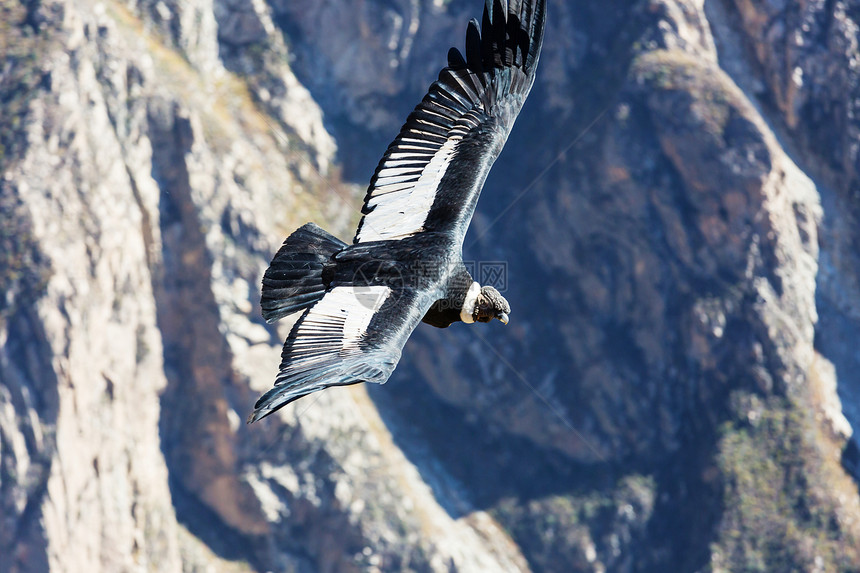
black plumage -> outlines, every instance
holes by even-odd
[[[258,400],[248,422],[263,418],[297,398],[328,387],[363,382],[384,383],[395,368],[406,340],[420,321],[444,328],[455,322],[488,322],[496,318],[506,323],[510,309],[506,300],[492,287],[481,287],[471,276],[462,261],[462,244],[487,174],[503,146],[534,81],[545,25],[545,0],[486,0],[482,21],[471,20],[466,29],[465,56],[453,47],[448,53],[447,64],[386,151],[370,181],[353,245],[347,245],[310,222],[287,238],[264,275],[261,305],[264,318],[270,323],[298,310],[304,310],[285,342],[275,386]]]

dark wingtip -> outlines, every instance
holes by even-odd
[[[546,0],[537,0],[532,16],[532,21],[529,26],[530,43],[528,56],[526,60],[526,69],[532,72],[539,58],[544,36],[546,17]]]
[[[258,409],[254,410],[247,418],[245,423],[249,425],[265,418],[277,411],[281,406],[275,408],[266,410]]]
[[[466,56],[468,67],[472,72],[480,76],[483,74],[482,52],[481,45],[481,34],[479,30],[479,25],[477,20],[472,18],[467,26],[466,41]]]
[[[280,403],[276,403],[283,389],[276,385],[261,396],[254,405],[254,410],[247,418],[246,423],[250,424],[266,417],[288,404],[291,400],[286,400]]]
[[[467,63],[465,59],[461,53],[456,47],[451,47],[448,53],[448,66],[453,69],[462,69],[467,67]]]
[[[265,418],[293,401],[294,400],[287,400],[272,407],[272,399],[268,399],[278,388],[273,388],[259,399],[255,405],[255,410],[246,418],[246,424],[251,424]]]
[[[528,73],[532,73],[535,68],[542,44],[545,26],[546,12],[546,0],[486,0],[479,35],[479,42],[474,42],[473,46],[481,45],[480,58],[484,72],[493,68],[520,67]],[[469,67],[472,71],[476,71],[473,63],[478,57],[468,57]],[[468,42],[469,31],[467,31],[467,48]]]

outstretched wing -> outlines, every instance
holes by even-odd
[[[259,420],[302,396],[333,386],[341,386],[364,382],[385,383],[399,361],[404,344],[431,304],[433,299],[424,300],[416,291],[403,288],[395,289],[382,285],[369,286],[337,286],[326,293],[322,299],[306,311],[295,324],[284,345],[280,369],[273,388],[258,400],[248,422]]]
[[[544,32],[546,0],[486,0],[481,31],[474,19],[468,25],[466,37],[466,57],[452,47],[447,64],[422,101],[409,116],[398,136],[388,148],[371,181],[362,210],[363,216],[354,239],[355,243],[385,240],[398,240],[425,231],[454,233],[462,243],[486,176],[502,148],[533,83]]]

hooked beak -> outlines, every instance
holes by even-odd
[[[498,320],[504,324],[507,325],[509,321],[509,317],[507,313],[502,313],[498,315],[497,316]]]

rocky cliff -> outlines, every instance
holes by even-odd
[[[617,0],[550,3],[550,22],[537,85],[486,187],[464,249],[465,259],[506,263],[511,326],[418,328],[389,385],[335,389],[300,401],[258,425],[242,424],[256,396],[271,385],[289,324],[268,328],[258,313],[259,282],[268,260],[286,234],[311,219],[350,239],[364,186],[379,156],[481,6],[476,0],[258,1],[0,0],[0,533],[0,571],[737,571],[742,570],[855,571],[860,569],[860,451],[850,435],[860,420],[860,235],[860,131],[856,112],[860,82],[857,2]]]

